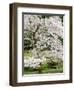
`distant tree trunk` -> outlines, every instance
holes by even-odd
[[[38,25],[34,33],[33,34],[33,42],[34,40],[33,44],[33,48],[35,48],[35,44],[37,43],[37,39],[35,38],[36,34],[36,33],[38,30],[40,25]]]

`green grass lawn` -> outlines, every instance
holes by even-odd
[[[39,73],[39,71],[35,70],[37,71],[33,70],[32,71],[30,70],[24,70],[24,74],[38,74],[49,73],[62,73],[63,72],[63,68],[62,67],[58,69],[50,69],[52,68],[42,70],[42,71],[43,72]]]
[[[24,74],[38,74],[51,73],[63,73],[63,65],[56,67],[58,66],[52,67],[47,67],[46,63],[45,65],[44,65],[40,68],[36,69],[30,68],[24,68]]]

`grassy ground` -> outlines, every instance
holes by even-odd
[[[56,69],[52,68],[47,68],[43,69],[40,73],[39,72],[38,70],[28,69],[30,70],[24,69],[24,74],[38,74],[49,73],[62,73],[63,72],[63,68],[61,67]]]
[[[63,65],[57,66],[48,67],[48,66],[49,65],[45,64],[43,65],[39,68],[34,69],[32,68],[24,68],[24,74],[37,74],[50,73],[62,73],[63,71]]]

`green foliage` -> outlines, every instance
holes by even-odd
[[[30,50],[28,49],[32,48],[32,45],[30,40],[26,39],[24,39],[24,49]]]
[[[47,63],[49,68],[56,68],[60,66],[60,65],[64,65],[63,64],[62,60],[57,59],[59,58],[50,57],[49,59],[48,57]]]
[[[54,38],[52,34],[49,34],[49,37],[53,37]]]
[[[30,51],[32,50],[24,50],[24,56],[28,58],[33,56],[32,52]]]
[[[24,34],[24,38],[32,38],[32,32],[30,31],[26,31],[25,29]]]
[[[42,15],[42,18],[50,18],[51,15]]]
[[[47,49],[50,50],[51,50],[51,45],[47,45]]]
[[[61,42],[62,46],[63,44],[63,38],[59,36],[58,37],[58,38]]]
[[[45,15],[42,15],[42,18],[45,18]]]
[[[63,14],[62,16],[58,16],[60,17],[62,22],[63,22]]]

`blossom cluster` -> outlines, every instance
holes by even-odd
[[[31,57],[27,59],[24,57],[24,67],[36,68],[40,67],[40,62],[42,65],[45,61],[45,59],[43,59]]]

